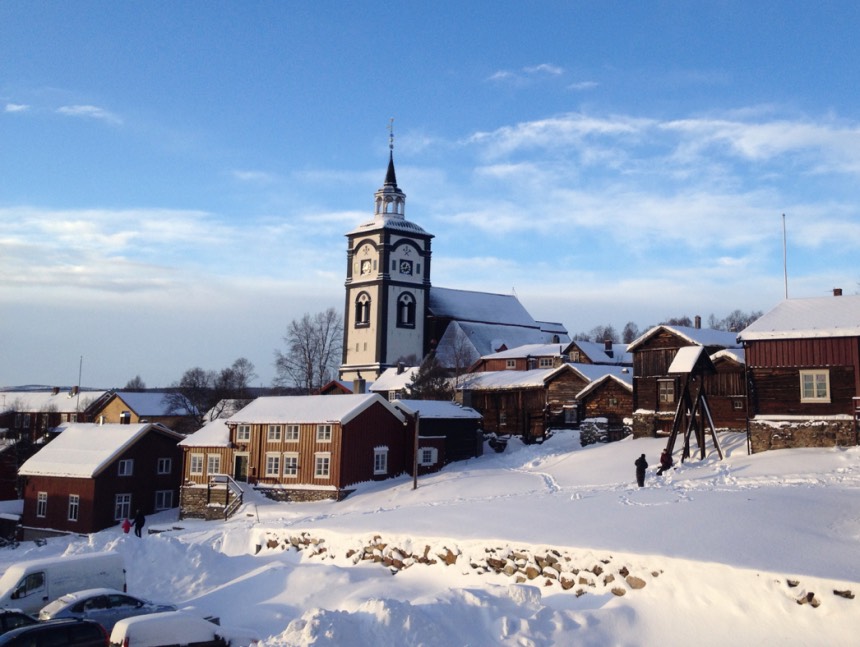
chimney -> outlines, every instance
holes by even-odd
[[[613,344],[612,339],[604,339],[604,352],[608,357],[612,358],[614,357]]]
[[[397,375],[399,375],[403,373],[405,369],[404,363],[402,362],[398,362],[397,367]]]
[[[834,288],[833,291],[833,296],[838,297],[838,296],[842,296],[842,288]]]
[[[353,380],[353,394],[364,394],[366,391],[366,381],[358,373],[358,377]]]
[[[70,396],[75,396],[77,395],[79,391],[79,387],[77,386],[73,386],[70,393]]]
[[[701,329],[701,316],[697,315],[694,318],[694,328],[697,329]]]
[[[57,395],[59,392],[59,387],[53,387],[52,390],[52,395]]]

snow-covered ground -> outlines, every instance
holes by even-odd
[[[256,628],[266,645],[482,646],[609,645],[854,645],[860,635],[860,600],[837,594],[860,594],[860,448],[781,450],[747,457],[743,434],[719,434],[727,458],[721,462],[710,447],[707,459],[686,462],[660,479],[650,467],[645,488],[635,488],[633,460],[643,452],[654,465],[666,440],[640,439],[580,448],[577,432],[559,432],[543,445],[525,446],[514,440],[502,455],[492,452],[420,479],[415,491],[410,477],[363,485],[342,503],[277,504],[248,491],[244,507],[226,523],[178,520],[174,512],[150,518],[147,528],[163,531],[138,539],[115,528],[84,538],[65,538],[0,550],[0,564],[59,553],[115,550],[126,556],[129,592],[197,607],[220,615],[224,623]],[[290,539],[301,542],[302,551],[290,547]]]

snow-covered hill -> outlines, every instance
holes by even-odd
[[[161,531],[138,539],[115,528],[84,538],[50,540],[45,546],[24,545],[0,551],[0,563],[69,551],[116,550],[126,556],[130,592],[196,606],[221,616],[224,623],[256,628],[267,645],[481,646],[502,645],[854,645],[860,630],[860,568],[860,448],[783,450],[747,457],[743,434],[720,434],[726,459],[720,462],[712,449],[705,460],[688,461],[660,479],[650,468],[645,488],[635,488],[633,460],[643,452],[654,465],[665,441],[644,439],[580,448],[576,432],[559,432],[543,445],[526,446],[514,441],[503,454],[490,453],[420,479],[417,491],[408,477],[364,485],[342,503],[277,504],[248,491],[244,508],[226,523],[178,520],[173,512],[149,519],[148,528]]]

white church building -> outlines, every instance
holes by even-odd
[[[407,358],[414,358],[419,362],[433,349],[442,365],[464,370],[483,355],[526,344],[570,342],[569,335],[562,324],[535,321],[515,296],[435,287],[431,285],[431,234],[405,216],[406,196],[397,184],[391,143],[389,161],[383,186],[375,192],[374,217],[347,233],[347,274],[345,283],[344,338],[340,379],[346,381],[358,379],[373,381],[383,372]]]

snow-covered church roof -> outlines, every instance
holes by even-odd
[[[860,295],[786,299],[751,324],[737,335],[739,342],[768,339],[780,339],[860,336]]]
[[[508,326],[521,326],[541,331],[541,326],[524,308],[515,295],[509,295],[434,287],[430,288],[429,308],[432,315],[439,318],[448,318],[464,322],[472,322],[486,324],[500,324]]]

